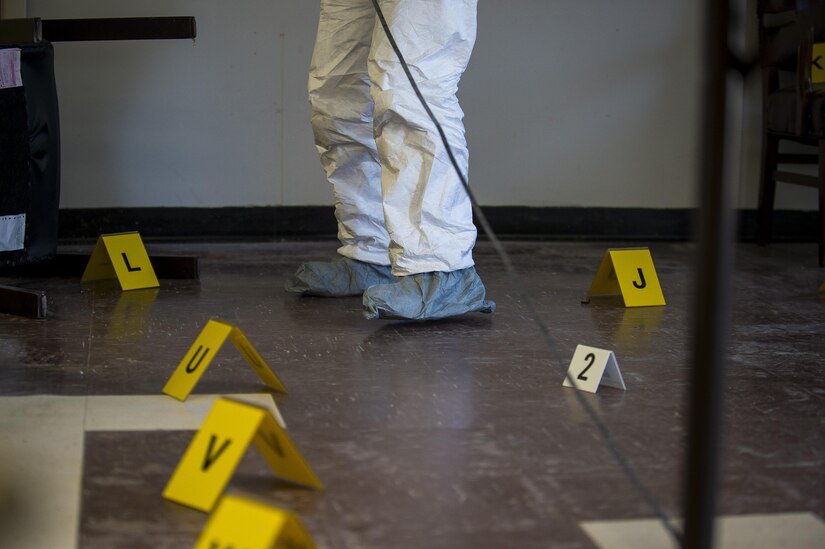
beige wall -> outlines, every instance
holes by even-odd
[[[26,17],[26,0],[0,0],[0,19],[21,18]]]
[[[66,207],[285,205],[330,204],[332,200],[312,143],[305,85],[319,8],[316,0],[72,0],[28,0],[29,17],[82,17],[195,15],[200,33],[196,41],[123,42],[55,44],[64,158],[62,205]],[[478,43],[460,90],[471,153],[470,180],[485,205],[582,206],[676,208],[695,206],[697,131],[700,83],[700,3],[681,0],[552,0],[480,0]],[[743,143],[744,156],[732,156],[740,207],[755,206],[758,149],[758,87],[751,86],[745,98],[732,87],[731,109],[743,129],[732,136]],[[778,206],[814,209],[816,202],[805,189],[786,186],[779,189]]]

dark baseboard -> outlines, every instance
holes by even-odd
[[[66,209],[60,211],[59,232],[61,240],[88,240],[107,233],[138,231],[147,239],[242,239],[335,238],[336,230],[333,208],[329,206],[274,206],[268,207],[179,208],[128,208]],[[504,238],[528,238],[602,240],[690,240],[697,210],[686,209],[599,208],[502,206],[482,208],[496,234]],[[774,241],[816,242],[818,233],[818,214],[814,211],[793,211],[779,210],[774,213]],[[739,210],[738,215],[738,234],[741,241],[754,240],[756,210]]]
[[[164,208],[111,208],[89,209],[62,209],[59,213],[59,239],[83,239],[94,238],[101,234],[132,231],[139,231],[143,237],[156,238],[206,239],[211,238],[260,238],[315,237],[334,236],[337,231],[332,207],[327,206],[284,207],[241,207],[195,208],[180,207]]]

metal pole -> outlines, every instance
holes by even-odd
[[[725,349],[727,339],[729,299],[733,266],[733,233],[734,221],[730,183],[724,176],[726,78],[729,65],[728,33],[729,0],[705,0],[705,72],[700,176],[701,204],[698,232],[699,251],[697,261],[693,322],[692,380],[691,384],[687,470],[685,490],[685,524],[684,547],[692,549],[713,547],[713,540],[722,416]]]

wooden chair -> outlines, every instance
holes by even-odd
[[[820,267],[825,265],[825,83],[814,84],[812,80],[813,61],[825,66],[825,59],[812,59],[813,43],[825,42],[825,2],[814,0],[758,0],[760,62],[763,82],[763,131],[761,175],[757,221],[757,243],[764,246],[770,241],[772,230],[772,218],[777,181],[814,187],[819,189],[818,208],[819,212],[818,257]],[[779,152],[779,144],[783,139],[817,147],[817,154],[784,154]],[[818,175],[814,176],[779,169],[779,164],[818,164]]]

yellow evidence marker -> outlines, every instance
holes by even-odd
[[[813,45],[812,60],[811,75],[813,83],[821,83],[825,82],[825,43],[817,43]]]
[[[158,287],[159,285],[148,255],[145,249],[140,236],[137,232],[101,235],[98,240],[82,277],[80,281],[85,282],[117,278],[122,291]]]
[[[293,483],[316,489],[322,489],[322,485],[283,429],[268,410],[248,404],[222,398],[217,400],[187,449],[164,490],[163,497],[181,504],[210,513],[251,442],[255,444],[276,476]]]
[[[658,306],[666,304],[650,252],[648,248],[629,248],[625,249],[608,249],[605,253],[599,268],[588,292],[588,297],[622,295],[625,307]]]
[[[299,520],[293,513],[235,496],[225,496],[220,501],[216,510],[210,517],[196,544],[194,549],[209,549],[234,547],[248,549],[278,549],[283,547],[291,549],[315,549],[315,545]]]
[[[825,293],[825,282],[823,282],[823,283],[819,288],[819,293]]]
[[[209,320],[174,372],[165,385],[162,392],[181,401],[185,401],[212,360],[228,337],[261,379],[265,385],[279,392],[287,393],[286,389],[272,370],[239,328],[216,320]]]

